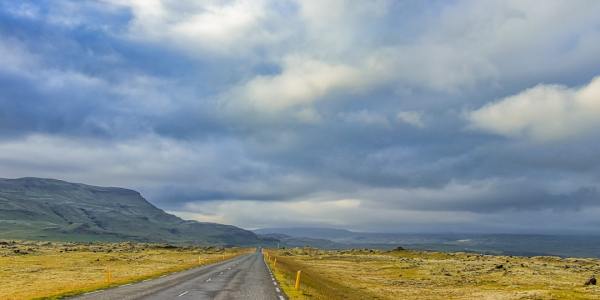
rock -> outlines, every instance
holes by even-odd
[[[592,275],[585,283],[586,286],[591,285],[596,285],[597,283],[597,281],[594,275]]]
[[[495,269],[496,268],[497,269],[501,269],[505,267],[501,264],[500,265],[496,265]]]

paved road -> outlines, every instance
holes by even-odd
[[[98,300],[111,299],[154,299],[158,300],[173,299],[179,300],[194,299],[228,299],[285,300],[278,285],[274,280],[263,260],[261,253],[257,253],[242,256],[226,261],[173,274],[156,279],[79,296],[72,299]]]

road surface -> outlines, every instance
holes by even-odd
[[[110,289],[89,293],[71,299],[92,300],[119,299],[153,299],[157,300],[174,299],[178,300],[195,299],[238,299],[261,300],[281,300],[285,299],[278,285],[264,262],[261,252],[245,255],[230,260],[208,266],[200,267],[154,279]]]

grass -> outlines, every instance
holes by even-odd
[[[138,281],[166,274],[216,262],[251,251],[250,249],[234,248],[225,249],[210,247],[175,247],[167,245],[153,244],[119,243],[86,244],[68,243],[0,241],[0,299],[54,299]],[[107,269],[111,269],[112,281],[107,281]]]
[[[550,257],[521,257],[481,255],[465,253],[451,253],[408,251],[404,250],[386,252],[374,250],[344,251],[327,251],[297,248],[286,250],[267,250],[271,258],[270,265],[282,288],[291,299],[600,299],[600,286],[583,286],[584,281],[594,274],[600,274],[600,260]],[[300,290],[295,290],[293,284],[296,270],[302,270]],[[277,257],[277,266],[273,267],[273,257]]]

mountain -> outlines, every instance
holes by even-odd
[[[181,243],[220,245],[257,245],[272,240],[262,240],[254,233],[234,226],[183,220],[154,206],[143,198],[140,193],[128,189],[109,187],[100,187],[51,179],[31,178],[21,178],[19,179],[0,179],[0,238],[9,239],[59,240],[76,241],[135,241]]]

